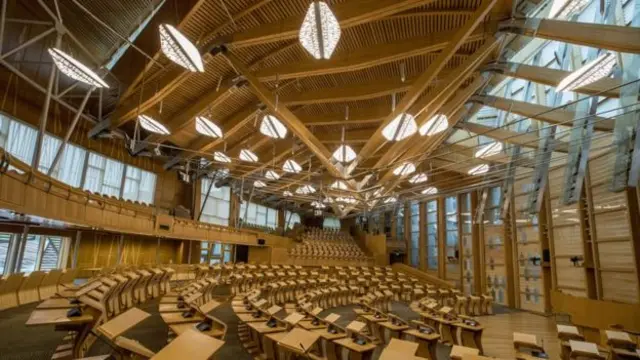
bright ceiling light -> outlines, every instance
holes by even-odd
[[[305,195],[315,193],[316,191],[314,187],[310,185],[303,185],[296,189],[296,194],[300,194]]]
[[[428,176],[424,173],[420,173],[415,175],[408,181],[413,184],[417,184],[425,182],[428,180]]]
[[[214,160],[219,161],[217,162],[230,163],[231,161],[231,160],[226,154],[217,151],[217,152],[214,153]]]
[[[291,191],[286,190],[283,192],[283,196],[288,197],[294,196],[293,195],[293,193],[289,192]]]
[[[280,175],[274,171],[273,170],[269,170],[265,173],[265,177],[270,180],[278,180],[280,177]]]
[[[317,201],[313,201],[312,203],[311,201],[311,206],[317,209],[322,209],[326,208],[326,204],[325,206],[322,202]]]
[[[373,197],[377,197],[381,196],[383,191],[384,191],[384,187],[381,187],[379,188],[373,192]]]
[[[344,181],[338,180],[331,184],[330,187],[332,189],[344,190],[348,190],[348,186],[347,185]]]
[[[345,163],[353,161],[356,157],[356,154],[354,150],[348,145],[343,144],[339,146],[337,150],[332,155],[337,161]]]
[[[259,129],[261,133],[269,137],[279,139],[285,139],[287,132],[287,128],[275,117],[271,115],[265,115],[262,119],[261,124]]]
[[[482,164],[474,167],[470,170],[468,172],[469,175],[480,175],[488,172],[489,168],[490,167],[486,164]]]
[[[439,114],[434,116],[430,119],[421,127],[419,131],[421,136],[426,136],[424,135],[431,136],[440,133],[444,131],[448,128],[448,119],[446,115],[442,114]]]
[[[576,14],[582,11],[592,0],[554,0],[550,13],[550,18],[555,18],[559,17],[562,18],[566,18],[573,14]]]
[[[390,198],[386,198],[384,201],[385,204],[394,203],[398,200],[397,199],[396,197],[388,197]]]
[[[403,176],[408,175],[412,173],[416,170],[415,166],[411,163],[407,162],[405,162],[393,170],[393,174],[399,176]]]
[[[295,160],[291,159],[287,159],[283,165],[283,169],[285,172],[292,173],[298,173],[303,170],[302,169],[302,168]]]
[[[258,156],[254,153],[251,151],[247,149],[242,149],[240,152],[239,156],[240,160],[248,162],[257,162],[258,160]]]
[[[401,113],[390,123],[382,130],[382,133],[385,138],[390,141],[399,141],[409,137],[416,133],[417,129],[417,124],[413,115],[405,113]]]
[[[616,56],[611,52],[606,52],[594,60],[586,64],[563,79],[559,84],[556,89],[557,92],[568,91],[572,91],[575,89],[583,87],[608,76],[611,72],[616,64]]]
[[[190,40],[188,39],[180,32],[172,26],[168,24],[161,24],[159,27],[161,46],[161,50],[170,60],[192,72],[204,72],[204,68],[201,56],[198,50]]]
[[[149,116],[145,114],[137,116],[141,126],[146,130],[150,132],[162,135],[170,135],[169,131],[166,127],[156,120]]]
[[[428,187],[423,190],[422,191],[421,193],[425,195],[434,195],[438,193],[438,189],[435,187]]]
[[[333,198],[329,197],[326,197],[323,201],[325,203],[326,203],[330,204],[334,202]]]
[[[490,157],[494,155],[496,155],[502,152],[503,148],[503,144],[500,142],[493,142],[483,146],[477,151],[475,153],[475,157],[478,158],[483,158]]]
[[[58,69],[63,73],[73,79],[86,84],[99,88],[109,88],[108,84],[102,80],[103,79],[93,71],[79,61],[62,51],[56,48],[50,48],[48,51]]]
[[[352,196],[349,196],[345,197],[340,197],[336,198],[336,202],[351,204],[354,204],[358,201]]]
[[[210,120],[199,115],[196,119],[196,131],[201,134],[209,137],[216,138],[221,138],[223,135],[221,128],[214,123]]]
[[[264,182],[260,180],[256,180],[255,182],[254,180],[254,187],[262,188],[263,187],[268,186]]]
[[[341,29],[338,21],[327,4],[322,1],[313,1],[309,7],[299,33],[299,40],[303,47],[316,59],[329,59],[334,51],[341,36]]]

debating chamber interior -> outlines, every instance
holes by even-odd
[[[640,360],[640,55],[640,0],[0,0],[0,359],[175,360],[405,360]]]

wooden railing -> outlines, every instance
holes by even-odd
[[[402,272],[417,278],[423,281],[445,288],[455,288],[453,282],[445,280],[414,268],[407,265],[398,263],[393,263],[392,267],[394,271]]]

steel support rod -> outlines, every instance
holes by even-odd
[[[49,76],[48,85],[45,97],[43,108],[41,114],[39,125],[39,129],[36,144],[34,156],[32,160],[32,169],[37,170],[39,165],[41,150],[46,129],[47,120],[48,116],[49,108],[56,76],[57,68],[54,64],[51,64],[51,68]],[[56,39],[56,48],[60,47],[62,37],[62,33],[58,32]]]
[[[0,58],[5,59],[21,50],[22,50],[44,38],[57,30],[53,27],[49,29],[32,38],[16,47],[1,55]]]
[[[48,170],[47,175],[51,176],[59,161],[61,157],[65,147],[74,131],[76,126],[92,92],[93,92],[94,88],[95,87],[91,86],[85,95],[73,119],[71,124],[68,128],[62,143],[58,149],[54,158]]]

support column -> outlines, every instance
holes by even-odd
[[[438,197],[438,227],[438,276],[442,279],[446,279],[446,223],[445,200],[445,196]]]

